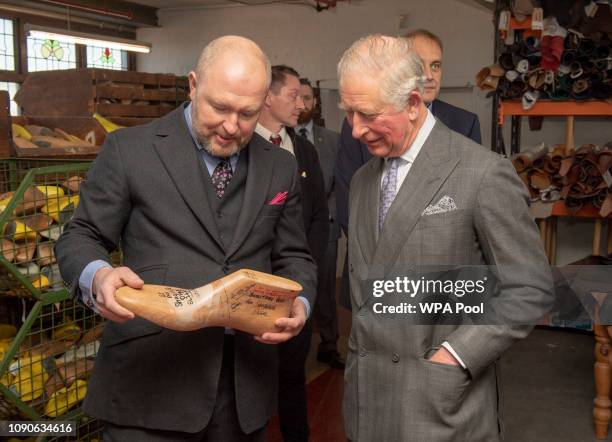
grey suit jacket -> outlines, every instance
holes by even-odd
[[[108,253],[121,244],[124,265],[135,271],[147,283],[189,288],[199,287],[241,268],[247,268],[279,275],[298,281],[304,288],[302,293],[314,307],[316,288],[316,267],[310,255],[303,229],[296,160],[292,155],[255,135],[247,146],[248,166],[242,209],[238,219],[221,218],[211,210],[206,193],[209,178],[184,120],[183,108],[147,125],[120,130],[109,134],[82,187],[79,207],[55,247],[61,272],[72,293],[77,294],[79,276],[89,262],[99,259],[108,260]],[[166,430],[196,432],[206,426],[214,410],[223,351],[224,328],[218,327],[189,332],[175,332],[138,318],[121,324],[108,321],[83,407],[88,414],[116,424]],[[246,433],[264,426],[275,408],[277,389],[277,346],[261,344],[245,333],[235,332],[235,386],[239,424]],[[232,243],[225,249],[219,233],[220,222],[235,225]],[[284,205],[268,205],[278,193],[287,191],[288,195]],[[246,167],[241,158],[236,167]]]
[[[496,361],[511,344],[529,333],[531,326],[475,325],[407,325],[405,317],[376,315],[372,309],[373,297],[363,280],[388,278],[394,271],[410,278],[412,270],[431,265],[495,265],[501,284],[500,300],[530,311],[536,316],[544,313],[551,303],[552,280],[536,227],[528,211],[529,198],[510,162],[485,149],[437,122],[412,166],[389,211],[382,232],[378,235],[378,205],[383,159],[373,158],[356,173],[351,183],[349,230],[349,269],[352,298],[352,325],[345,378],[344,416],[348,439],[355,441],[442,441],[491,442],[499,439],[500,418],[499,375]],[[447,340],[466,365],[467,369],[434,363],[426,357]],[[458,210],[430,215],[421,215],[427,206],[447,195],[455,201]]]
[[[313,125],[313,132],[314,144],[317,150],[323,174],[325,186],[325,191],[331,220],[329,236],[329,241],[337,241],[341,234],[340,226],[337,219],[337,213],[335,193],[335,187],[334,172],[340,139],[339,133],[333,131],[318,125]]]

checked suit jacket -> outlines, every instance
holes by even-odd
[[[335,169],[335,184],[338,222],[343,231],[347,233],[349,219],[349,189],[352,178],[356,171],[365,164],[373,157],[369,152],[366,145],[355,139],[351,135],[352,129],[345,118],[342,127],[340,141]],[[436,99],[431,103],[431,113],[450,129],[471,139],[477,144],[481,144],[481,136],[479,120],[476,114]],[[350,299],[347,267],[345,264],[342,276],[340,303],[347,308],[350,308]]]
[[[408,277],[419,273],[424,266],[493,266],[500,282],[499,307],[501,313],[510,314],[505,309],[529,313],[529,319],[542,317],[552,303],[552,279],[535,224],[528,210],[529,198],[511,163],[445,126],[438,120],[412,165],[387,214],[383,228],[378,234],[378,212],[383,159],[374,157],[356,173],[351,184],[349,233],[348,239],[352,313],[352,325],[345,376],[344,415],[347,436],[351,441],[456,442],[491,442],[499,440],[501,424],[498,358],[514,341],[526,337],[535,321],[521,325],[502,322],[485,325],[436,323],[410,325],[407,315],[387,316],[376,314],[372,304],[377,301],[366,281],[390,278],[393,274]],[[429,361],[428,357],[446,340],[468,368],[445,365]],[[452,198],[457,208],[423,215],[426,208],[448,199]]]
[[[255,134],[242,154],[236,168],[247,167],[242,157],[249,158],[241,210],[237,219],[221,218],[211,208],[207,193],[210,178],[190,134],[183,115],[184,107],[180,108],[147,125],[124,129],[109,134],[82,187],[79,207],[55,247],[62,275],[74,296],[78,294],[78,279],[87,264],[97,259],[108,260],[109,252],[121,245],[124,265],[132,269],[147,283],[189,288],[202,286],[241,268],[253,269],[293,279],[303,286],[303,294],[313,306],[316,290],[316,267],[310,255],[303,228],[297,165],[291,154],[269,143]],[[90,415],[120,425],[196,433],[206,426],[214,410],[223,352],[224,328],[217,327],[188,332],[170,331],[140,318],[122,323],[107,322],[83,408]],[[264,426],[275,410],[277,393],[277,346],[258,343],[251,335],[235,331],[235,388],[238,418],[242,430],[248,433]],[[233,239],[225,247],[219,232],[221,223],[234,224]],[[285,191],[289,193],[283,205],[267,204],[278,194]]]
[[[352,129],[345,119],[342,126],[340,147],[339,147],[335,171],[336,185],[337,216],[341,226],[346,232],[348,225],[348,199],[350,183],[354,173],[368,161],[372,156],[369,152],[366,145],[355,139],[351,135]],[[471,139],[477,144],[481,144],[481,134],[479,121],[476,114],[437,99],[431,103],[431,113],[450,129]]]

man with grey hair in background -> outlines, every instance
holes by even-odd
[[[63,277],[74,296],[108,320],[83,407],[84,412],[103,421],[105,441],[264,441],[267,421],[276,409],[278,375],[276,345],[300,333],[316,295],[316,268],[307,245],[301,214],[297,165],[292,155],[253,134],[271,81],[270,63],[257,44],[243,37],[227,36],[213,40],[202,52],[196,70],[189,73],[191,102],[147,125],[119,130],[108,135],[81,188],[79,207],[56,245],[56,252]],[[139,289],[144,283],[173,286],[188,289],[208,284],[243,267],[293,279],[303,285],[302,295],[295,300],[289,317],[276,320],[277,332],[254,337],[236,330],[212,327],[190,332],[168,330],[136,316],[115,301],[115,291],[125,285]],[[121,244],[124,267],[111,268],[109,254]]]
[[[383,315],[376,306],[382,302],[394,303],[401,294],[389,294],[387,298],[374,297],[372,280],[389,280],[395,275],[416,279],[427,266],[493,266],[499,281],[498,305],[530,313],[527,322],[544,314],[550,304],[551,276],[536,227],[528,211],[529,199],[510,162],[481,147],[470,139],[452,131],[432,115],[423,101],[424,79],[422,61],[407,39],[373,35],[358,40],[345,52],[338,65],[341,104],[352,127],[352,136],[366,145],[373,158],[357,171],[351,183],[348,247],[352,313],[352,325],[345,376],[344,417],[348,439],[355,441],[498,441],[501,436],[498,359],[513,342],[527,336],[533,325],[463,325],[458,322],[442,324],[422,316]]]

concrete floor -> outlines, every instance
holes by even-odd
[[[504,407],[505,442],[595,442],[592,414],[595,391],[593,374],[594,354],[594,338],[592,333],[550,328],[538,328],[533,331],[528,338],[515,344],[502,358],[503,403]],[[327,366],[316,361],[316,351],[319,340],[318,334],[314,333],[309,356],[306,366],[307,378],[309,385],[309,413],[313,442],[345,442],[341,411],[343,372],[336,370],[329,370]],[[345,355],[351,322],[350,313],[342,307],[338,307],[340,337],[338,347],[341,354]],[[270,436],[267,442],[282,442],[275,419],[270,424]],[[606,441],[612,441],[612,427]]]
[[[592,414],[593,400],[595,393],[593,374],[594,355],[593,357],[594,339],[590,334],[551,329],[535,329],[528,338],[512,347],[502,359],[502,367],[506,437],[508,442],[572,442],[595,441]],[[612,441],[612,432],[605,440]]]
[[[513,346],[502,359],[504,419],[506,432],[505,442],[586,442],[595,441],[592,414],[593,399],[595,394],[593,375],[593,355],[594,341],[593,334],[555,329],[534,329],[529,337]],[[329,442],[344,441],[341,418],[342,372],[333,369],[331,374],[325,365],[316,362],[315,357],[319,337],[315,332],[307,366],[308,378],[314,388],[308,392],[313,397],[309,404],[313,442]],[[340,336],[339,351],[346,353],[346,336]],[[320,415],[324,416],[325,435],[320,433]],[[328,389],[324,397],[318,392],[321,388]],[[268,442],[280,442],[279,434]],[[606,441],[612,441],[612,429]]]

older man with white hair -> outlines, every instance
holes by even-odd
[[[536,318],[545,312],[550,303],[551,276],[535,225],[528,211],[529,199],[510,162],[485,149],[469,139],[447,128],[428,111],[423,99],[424,74],[422,62],[407,39],[373,35],[357,40],[344,54],[338,65],[342,108],[346,110],[353,137],[366,144],[373,158],[358,171],[351,182],[349,225],[349,267],[353,318],[345,377],[344,417],[348,439],[355,441],[495,441],[500,439],[499,357],[516,340],[527,336]],[[453,317],[439,318],[396,310],[381,314],[381,304],[395,307],[412,298],[401,295],[398,288],[383,298],[372,289],[376,280],[390,281],[397,276],[418,279],[424,268],[442,266],[453,269],[469,266],[492,266],[499,282],[496,303],[519,313],[514,324],[490,321],[485,325],[466,325]],[[424,300],[420,291],[413,306]],[[508,319],[504,310],[495,312]]]
[[[202,52],[196,69],[189,73],[191,102],[147,125],[119,130],[109,134],[81,189],[79,207],[55,247],[61,272],[72,293],[108,320],[83,407],[84,411],[104,422],[104,441],[174,441],[264,441],[266,423],[276,408],[278,362],[276,345],[300,333],[316,294],[316,267],[310,255],[303,227],[298,169],[294,157],[253,133],[271,81],[270,63],[260,48],[252,41],[235,35],[214,39]],[[126,285],[138,289],[145,283],[191,288],[203,286],[244,267],[293,279],[303,285],[302,297],[295,299],[290,317],[276,320],[277,332],[254,337],[237,330],[211,327],[189,332],[172,331],[138,317],[115,302],[115,290]],[[109,254],[121,244],[124,267],[111,268]]]

